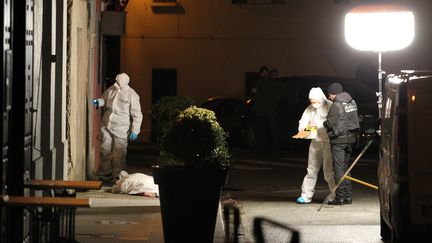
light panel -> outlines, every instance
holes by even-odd
[[[355,49],[362,51],[371,51],[382,52],[402,49],[410,45],[414,38],[414,14],[409,10],[400,6],[388,4],[382,4],[380,5],[365,5],[354,8],[345,16],[345,38],[348,44]]]

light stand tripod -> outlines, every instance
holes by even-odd
[[[370,136],[364,136],[369,140],[365,146],[345,173],[339,180],[328,196],[325,199],[318,209],[319,212],[325,204],[328,204],[330,195],[334,194],[336,190],[345,179],[348,179],[372,188],[377,189],[378,189],[378,187],[368,183],[349,176],[348,175],[353,168],[366,151],[370,146],[374,140],[374,136],[372,135]],[[380,50],[378,53],[378,73],[379,91],[375,93],[378,98],[377,105],[378,103],[378,114],[380,120],[382,117],[381,113],[382,111],[382,77],[385,72],[382,69],[381,62],[382,64],[382,53]],[[379,136],[381,131],[381,129],[380,125],[379,128],[377,132]]]
[[[382,117],[381,113],[382,111],[382,98],[383,100],[382,93],[382,77],[384,73],[385,75],[385,71],[382,70],[382,65],[381,67],[382,59],[382,53],[380,50],[378,53],[378,76],[379,90],[376,94],[378,98],[377,105],[378,103],[378,118],[381,119]],[[380,129],[379,130],[380,132]]]

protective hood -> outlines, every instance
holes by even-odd
[[[325,95],[322,90],[322,89],[318,87],[314,87],[310,90],[309,95],[309,99],[319,100],[320,104],[313,105],[314,108],[318,108],[322,106],[323,106],[324,103],[326,99]]]
[[[316,129],[309,134],[306,138],[309,139],[314,139],[317,141],[327,141],[329,140],[326,129],[323,126],[323,122],[325,121],[328,114],[329,108],[332,102],[326,98],[321,88],[317,87],[313,87],[309,93],[309,99],[317,100],[321,103],[317,104],[311,104],[305,109],[299,122],[299,127],[297,128],[301,131],[308,127],[316,127]]]
[[[124,88],[128,86],[130,80],[129,76],[125,73],[121,73],[116,76],[116,82],[120,88]]]

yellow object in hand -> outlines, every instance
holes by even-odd
[[[317,130],[318,129],[314,126],[307,126],[305,129],[305,131],[316,132]]]

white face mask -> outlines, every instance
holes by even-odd
[[[120,82],[116,82],[121,89],[122,89],[128,86],[128,84]]]
[[[310,99],[310,103],[312,104],[313,108],[318,108],[322,106],[322,102],[318,101],[320,100],[314,99]]]

